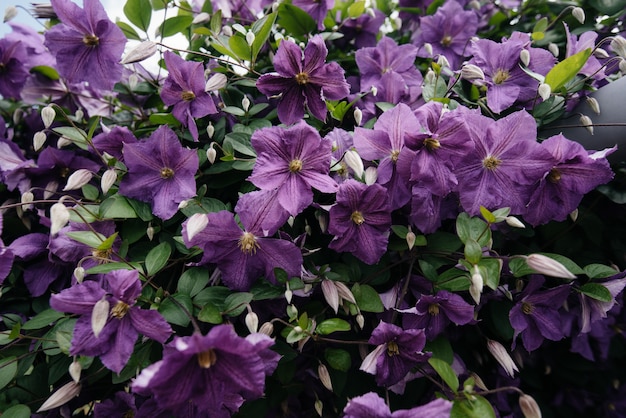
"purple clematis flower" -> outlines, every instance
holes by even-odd
[[[76,355],[99,356],[104,365],[111,370],[119,373],[128,361],[133,351],[138,334],[142,334],[147,337],[162,343],[170,336],[172,330],[161,314],[154,310],[144,310],[135,305],[141,293],[141,284],[137,270],[117,270],[105,275],[100,283],[93,281],[86,281],[71,287],[51,296],[50,306],[56,310],[80,315],[75,327],[69,354]],[[99,310],[104,307],[106,322],[96,337],[92,323],[94,315],[104,315]]]
[[[389,387],[401,381],[412,368],[427,361],[431,354],[422,352],[426,342],[424,331],[416,329],[404,330],[398,326],[381,321],[373,331],[368,342],[377,346],[363,361],[360,369],[376,376],[377,385]]]
[[[258,155],[257,160],[249,180],[262,190],[278,189],[278,201],[283,208],[293,216],[297,215],[313,202],[313,195],[312,188],[328,193],[335,193],[337,189],[337,184],[329,175],[332,147],[330,140],[321,138],[317,130],[302,121],[287,129],[280,127],[269,127],[258,130],[252,135],[251,142]]]
[[[350,399],[343,411],[343,418],[413,418],[417,417],[440,418],[449,418],[452,406],[452,402],[439,398],[432,401],[427,404],[407,410],[397,410],[392,413],[384,400],[377,394],[373,392],[369,392],[364,395]]]
[[[14,42],[7,39],[0,39],[0,95],[7,99],[11,98],[19,100],[21,91],[29,75],[29,72],[24,63],[26,57],[24,45],[20,42]]]
[[[12,265],[13,265],[14,255],[12,250],[4,245],[4,242],[0,238],[0,286],[2,284],[11,271]],[[0,236],[2,235],[3,225],[3,216],[0,212]]]
[[[170,219],[177,211],[179,203],[196,195],[195,173],[198,169],[199,159],[196,151],[183,147],[174,132],[168,126],[162,125],[147,140],[134,143],[124,143],[123,154],[125,163],[128,168],[128,172],[124,177],[120,185],[120,194],[142,201],[150,203],[154,214],[164,220]]]
[[[317,23],[317,27],[320,31],[324,29],[324,20],[329,10],[333,8],[334,4],[334,0],[293,0],[292,3],[295,6],[307,12]]]
[[[143,395],[151,395],[160,408],[173,412],[182,409],[186,409],[190,403],[199,410],[204,416],[209,415],[216,418],[227,418],[236,412],[244,401],[260,398],[264,393],[265,377],[271,374],[276,367],[280,356],[269,349],[275,342],[264,334],[252,334],[245,338],[239,337],[230,325],[220,325],[215,327],[205,336],[196,333],[187,337],[176,337],[174,341],[166,346],[163,359],[144,369],[132,384],[133,391]],[[172,390],[172,382],[176,382],[176,389]]]
[[[120,28],[109,19],[101,3],[97,0],[84,0],[84,10],[69,0],[51,0],[52,5],[61,22],[45,32],[45,44],[51,52],[55,56],[59,73],[71,83],[87,81],[96,89],[110,90],[116,82],[120,80],[122,75],[122,67],[120,60],[126,44],[126,38]]]
[[[129,143],[137,143],[138,141],[134,134],[127,127],[119,126],[114,126],[110,131],[101,133],[95,136],[92,141],[93,146],[98,152],[103,153],[105,152],[118,160],[123,161],[123,145]]]
[[[374,16],[366,13],[356,18],[347,17],[343,22],[342,29],[344,37],[334,42],[341,46],[345,45],[352,40],[357,51],[362,48],[367,47],[374,47],[377,42],[377,36],[385,19],[385,15],[381,10],[373,9]]]
[[[566,57],[569,57],[586,49],[594,50],[596,46],[596,40],[599,35],[595,32],[590,30],[583,33],[578,37],[574,34],[571,34],[568,26],[564,21],[563,23],[566,34],[567,43],[566,44]],[[606,76],[604,68],[598,58],[591,54],[579,72],[579,73],[597,80],[601,80],[607,77]]]
[[[509,318],[511,325],[515,331],[513,338],[513,349],[515,348],[516,340],[520,334],[525,349],[530,352],[538,348],[545,338],[556,341],[566,337],[561,322],[561,316],[558,311],[566,300],[571,290],[569,285],[563,285],[543,291],[539,290],[544,282],[543,276],[531,276],[529,283],[520,295],[518,302],[509,312]]]
[[[374,264],[379,261],[386,250],[391,226],[391,212],[385,188],[377,184],[368,186],[355,180],[347,180],[339,186],[336,198],[336,204],[331,207],[328,232],[335,236],[328,247],[337,251],[350,252],[365,263]]]
[[[281,95],[278,105],[278,117],[283,124],[292,124],[303,118],[305,105],[308,109],[317,119],[325,121],[327,113],[326,100],[339,100],[349,95],[349,85],[344,78],[344,71],[337,62],[324,63],[328,52],[321,35],[314,35],[304,49],[304,57],[301,48],[291,41],[283,40],[275,56],[274,63],[276,73],[262,75],[257,82],[257,88],[264,94],[269,96]]]
[[[30,187],[31,181],[25,174],[25,168],[35,166],[35,161],[25,158],[22,151],[17,144],[0,136],[0,181],[5,184],[10,191],[17,189],[22,193],[27,191]],[[3,120],[0,124],[4,124]]]
[[[491,210],[509,206],[512,214],[524,214],[534,185],[552,168],[553,157],[536,140],[536,122],[530,114],[523,110],[511,114],[496,121],[478,114],[466,112],[467,127],[476,147],[456,166],[455,174],[458,180],[458,189],[462,206],[465,211],[472,215],[478,214],[481,205]]]
[[[204,229],[189,236],[189,221],[183,222],[183,239],[187,247],[198,246],[205,250],[200,264],[216,263],[222,274],[222,280],[231,290],[245,291],[249,290],[255,280],[264,275],[269,281],[275,281],[274,268],[283,268],[289,277],[299,276],[302,264],[302,253],[291,241],[267,237],[261,226],[262,222],[267,220],[262,216],[265,208],[255,208],[250,205],[245,205],[239,214],[244,230],[236,223],[231,213],[227,211],[207,214],[208,224]]]
[[[594,154],[590,155],[584,147],[578,143],[571,141],[560,134],[549,138],[541,143],[542,147],[549,151],[553,158],[551,162],[552,166],[538,184],[531,197],[527,212],[524,215],[524,219],[532,225],[544,224],[552,220],[561,221],[565,220],[568,215],[578,207],[584,195],[594,189],[599,185],[609,182],[614,175],[608,162],[604,157],[598,159]]]
[[[170,51],[165,51],[164,56],[165,63],[169,73],[160,94],[165,105],[173,106],[172,113],[184,126],[189,128],[194,140],[198,140],[198,130],[194,119],[218,112],[212,97],[205,90],[205,80],[203,63],[187,61]]]

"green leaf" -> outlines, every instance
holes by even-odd
[[[92,201],[96,201],[98,198],[100,193],[97,187],[94,186],[90,184],[86,184],[81,187],[81,191],[86,199]]]
[[[621,12],[623,12],[623,9],[626,8],[626,0],[590,0],[589,5],[597,10],[602,14],[611,15]]]
[[[84,150],[88,149],[87,137],[87,133],[81,129],[76,128],[72,127],[57,127],[52,129],[54,132],[67,138],[73,143],[79,147]]]
[[[502,268],[503,264],[502,260],[498,258],[482,258],[478,264],[485,285],[494,290],[498,287]]]
[[[450,414],[450,418],[496,418],[495,413],[491,405],[483,396],[473,395],[468,399],[458,399],[454,401]]]
[[[113,234],[101,243],[96,249],[100,251],[104,251],[108,250],[112,247],[114,242],[118,235],[118,232],[116,232]]]
[[[535,274],[536,272],[528,266],[523,258],[514,258],[509,261],[509,268],[512,274],[516,277],[522,277],[531,274]]]
[[[190,321],[189,315],[193,310],[193,305],[191,299],[187,295],[176,293],[163,300],[158,309],[158,311],[162,314],[166,321],[172,324],[183,326],[183,327],[188,325]],[[179,304],[183,306],[188,311],[186,312],[180,308]],[[178,303],[171,301],[173,297]]]
[[[296,37],[300,37],[310,33],[316,30],[317,24],[313,18],[307,13],[301,9],[289,4],[281,3],[278,9],[278,24],[284,28],[286,32]]]
[[[133,27],[126,23],[122,21],[117,21],[116,24],[122,31],[128,40],[136,40],[141,41],[141,38],[137,33]]]
[[[355,283],[351,290],[357,303],[357,305],[361,311],[366,312],[372,312],[379,313],[384,311],[384,306],[377,291],[369,285],[363,284]]]
[[[253,294],[248,292],[240,292],[231,294],[224,300],[224,313],[230,316],[237,316],[243,312],[248,304],[253,300]]]
[[[590,56],[592,52],[591,48],[587,48],[561,61],[552,68],[545,77],[545,83],[550,85],[552,91],[555,92],[559,90],[568,82],[574,78],[585,64]]]
[[[619,272],[612,267],[601,264],[591,264],[584,267],[583,269],[586,275],[591,279],[598,279],[610,277],[618,273]]]
[[[496,217],[493,213],[483,206],[481,204],[480,208],[480,212],[483,217],[488,223],[492,224],[496,222],[497,221]]]
[[[604,286],[600,284],[596,283],[587,283],[580,287],[579,291],[585,295],[591,298],[598,300],[602,302],[609,302],[613,301],[613,297],[608,289]]]
[[[251,60],[251,50],[244,36],[237,32],[229,38],[229,45],[230,49],[234,52],[237,58],[241,60]]]
[[[45,327],[56,321],[64,316],[64,314],[53,309],[46,309],[35,316],[22,325],[22,330],[31,330],[40,329]]]
[[[148,30],[152,14],[152,8],[149,0],[127,0],[123,10],[125,15],[129,20],[133,24],[143,30],[144,32]]]
[[[182,33],[190,28],[193,20],[193,16],[183,15],[181,16],[176,16],[166,19],[157,30],[157,36],[161,36],[166,37],[172,36],[178,33]]]
[[[149,115],[149,119],[150,123],[154,125],[166,125],[177,126],[181,123],[170,113],[154,113]]]
[[[53,67],[45,66],[36,66],[31,68],[30,72],[33,73],[38,73],[52,80],[59,80],[60,76],[57,71]]]
[[[222,14],[221,9],[219,9],[212,15],[210,22],[210,26],[209,24],[212,33],[217,35],[221,31],[222,25]]]
[[[209,273],[206,268],[194,267],[185,271],[178,280],[177,292],[180,293],[185,294],[193,298],[195,296],[203,289],[205,288],[209,280]]]
[[[533,32],[545,32],[548,27],[548,22],[549,24],[547,17],[542,17],[535,25],[532,31]]]
[[[363,1],[356,1],[349,6],[347,11],[350,18],[357,18],[362,15],[365,11],[365,2]]]
[[[25,405],[20,404],[18,405],[14,405],[2,412],[2,418],[31,418],[31,411],[29,407]]]
[[[137,214],[126,198],[118,194],[115,194],[104,200],[101,204],[99,213],[102,218],[111,219],[126,219],[137,218]]]
[[[491,231],[489,228],[487,223],[478,217],[471,217],[466,213],[462,213],[457,217],[456,224],[456,229],[459,239],[465,244],[468,239],[471,238],[478,242],[481,246],[487,246],[491,239]]]
[[[408,232],[408,227],[401,225],[392,225],[391,228],[395,235],[402,239],[405,239]]]
[[[465,258],[469,263],[473,264],[477,264],[481,260],[482,256],[482,247],[472,238],[467,238],[464,249],[464,254]]]
[[[69,238],[86,245],[92,248],[98,248],[106,240],[105,236],[97,232],[93,231],[70,231],[65,233]]]
[[[324,356],[327,362],[333,369],[341,371],[346,372],[350,369],[351,363],[351,357],[349,353],[343,349],[327,348],[324,353]]]
[[[459,381],[458,377],[455,373],[450,364],[445,361],[435,357],[431,357],[428,362],[438,374],[442,379],[452,390],[456,392],[459,386]]]
[[[99,274],[106,273],[117,270],[130,270],[134,269],[137,270],[141,269],[141,265],[135,262],[131,263],[117,262],[109,262],[111,263],[100,264],[86,270],[86,274]]]
[[[146,257],[145,263],[145,267],[147,275],[151,276],[155,274],[163,268],[167,263],[171,254],[172,249],[169,243],[163,242],[158,245],[150,250]]]
[[[252,59],[255,60],[259,52],[270,36],[272,27],[277,19],[277,13],[270,13],[252,24],[251,29],[255,35],[255,39],[251,46],[252,54]]]
[[[447,337],[441,335],[434,340],[427,342],[424,351],[432,353],[432,357],[442,360],[447,363],[450,364],[454,361],[454,353],[451,345]]]
[[[15,356],[11,356],[0,360],[0,390],[6,386],[13,380],[17,373],[18,366],[18,362]]]
[[[207,303],[203,307],[198,314],[198,320],[204,322],[215,324],[221,324],[223,321],[221,310],[215,304],[211,303]]]
[[[342,319],[338,318],[331,318],[324,321],[317,325],[316,330],[317,334],[326,335],[330,334],[334,332],[343,331],[349,331],[351,328],[350,324],[346,321]]]

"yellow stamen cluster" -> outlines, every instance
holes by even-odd
[[[166,179],[172,178],[173,177],[175,173],[174,172],[171,168],[165,167],[160,170],[160,174],[161,178]]]
[[[295,78],[296,82],[300,85],[304,85],[308,83],[309,81],[309,77],[307,73],[301,72],[297,74],[296,73]]]
[[[127,313],[130,309],[129,305],[122,301],[118,301],[115,306],[111,309],[111,316],[118,319],[122,319]]]
[[[291,161],[289,165],[289,171],[293,173],[299,172],[301,171],[303,167],[303,163],[302,160],[298,159],[295,159]]]
[[[492,156],[489,156],[484,159],[482,163],[483,167],[489,170],[494,170],[500,165],[502,161],[496,157]]]
[[[216,363],[217,357],[215,351],[211,349],[208,349],[208,350],[198,353],[197,356],[198,363],[200,367],[207,369],[214,365]]]
[[[354,211],[351,215],[351,219],[355,224],[359,225],[363,224],[365,220],[361,212],[359,211]]]
[[[508,70],[498,69],[492,79],[494,83],[494,84],[498,85],[501,84],[509,79],[510,77]]]
[[[241,237],[238,242],[238,246],[244,254],[255,254],[258,248],[260,247],[256,240],[256,238],[253,234],[249,232],[245,232]]]
[[[90,47],[94,47],[99,45],[99,38],[94,34],[88,34],[83,37],[83,42],[86,46]]]
[[[428,137],[430,138],[426,138],[423,142],[424,146],[427,150],[432,151],[436,150],[440,148],[440,143],[437,139]]]
[[[387,355],[391,357],[400,354],[398,345],[397,344],[395,341],[392,341],[387,343]]]
[[[188,102],[194,100],[196,97],[196,95],[191,91],[183,91],[181,94],[182,101],[183,100]]]
[[[534,309],[533,305],[526,302],[522,302],[522,306],[521,309],[523,313],[527,315],[531,314],[534,310]]]
[[[561,179],[561,174],[556,168],[552,168],[547,177],[548,181],[549,181],[552,183],[558,183]]]
[[[435,316],[439,314],[440,309],[438,304],[430,304],[428,308],[428,312],[431,316]]]

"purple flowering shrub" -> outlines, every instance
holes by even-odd
[[[617,146],[588,148],[569,138],[568,128],[577,125],[593,135],[594,120],[576,111],[584,104],[603,114],[594,92],[615,87],[626,70],[626,39],[621,35],[626,0],[569,2],[473,1],[270,1],[213,0],[185,2],[126,0],[123,20],[114,22],[98,0],[54,0],[26,11],[8,7],[5,18],[12,31],[0,41],[0,415],[10,417],[375,417],[625,417],[626,371],[625,309],[626,261],[623,162]],[[28,12],[42,23],[40,32],[10,21],[16,14]],[[168,10],[155,35],[151,25],[164,7]],[[182,34],[186,45],[170,43],[174,34]]]

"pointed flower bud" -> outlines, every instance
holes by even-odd
[[[524,223],[514,216],[508,216],[505,218],[505,222],[510,226],[516,228],[525,228],[525,227]]]
[[[425,43],[423,46],[424,50],[426,51],[427,55],[432,57],[433,53],[433,49],[432,44],[428,43]]]
[[[75,383],[79,383],[82,370],[82,366],[81,365],[78,361],[74,359],[74,360],[70,365],[68,370],[70,375]]]
[[[575,208],[569,215],[570,219],[575,223],[578,217],[579,212],[578,208]]]
[[[249,46],[250,46],[254,43],[255,39],[255,35],[254,32],[250,31],[248,31],[245,36],[246,41]]]
[[[544,255],[534,253],[536,254],[531,254],[526,257],[526,264],[534,270],[542,274],[553,277],[567,279],[576,279],[576,275],[572,273],[561,263],[554,259]]]
[[[17,16],[18,12],[17,8],[14,6],[9,6],[7,7],[6,7],[3,21],[4,23],[8,22]]]
[[[178,209],[183,209],[187,207],[189,203],[190,199],[189,199],[181,201],[178,205]]]
[[[56,116],[56,113],[53,107],[54,106],[49,105],[44,107],[41,111],[41,116],[44,126],[46,129],[50,127],[54,120]]]
[[[34,195],[32,192],[28,191],[22,194],[21,198],[21,202],[23,206],[23,209],[27,209],[31,207],[30,203],[34,201]]]
[[[135,90],[139,82],[139,77],[137,76],[138,75],[134,73],[128,76],[128,84],[131,91]]]
[[[586,101],[590,108],[598,115],[600,115],[601,111],[599,103],[596,98],[591,97],[587,97]]]
[[[154,235],[155,231],[153,226],[151,225],[149,225],[146,230],[146,235],[151,242],[154,237]]]
[[[551,42],[548,46],[548,50],[554,55],[552,56],[558,57],[559,53],[559,48],[557,44]]]
[[[206,152],[207,158],[207,160],[210,162],[208,163],[214,164],[217,156],[217,153],[214,147],[215,142],[212,142]]]
[[[487,340],[487,347],[489,351],[496,360],[503,368],[505,370],[509,377],[514,378],[514,372],[519,372],[518,368],[509,354],[503,345],[497,341],[493,340]]]
[[[81,266],[79,266],[75,268],[73,274],[75,278],[78,283],[82,283],[83,280],[85,276],[85,269]]]
[[[476,304],[479,304],[484,284],[484,280],[481,274],[480,269],[478,265],[474,265],[472,269],[472,273],[470,278],[471,282],[469,292]]]
[[[602,59],[606,59],[610,58],[610,56],[606,50],[602,48],[595,48],[594,52],[593,50],[593,55],[597,58]]]
[[[190,241],[200,232],[206,228],[208,224],[208,218],[206,214],[202,213],[194,213],[188,220],[186,225],[187,239]]]
[[[51,222],[50,231],[50,235],[53,236],[55,235],[69,222],[70,216],[69,210],[67,208],[63,203],[59,202],[51,206],[50,212],[50,218]]]
[[[351,303],[356,305],[356,301],[353,294],[349,288],[342,282],[338,281],[333,281],[334,284],[337,289],[339,296],[343,299]]]
[[[446,57],[443,55],[439,55],[438,59],[437,60],[437,64],[442,68],[450,68],[450,64]]]
[[[86,169],[79,169],[71,174],[67,181],[66,185],[63,189],[63,191],[69,191],[79,189],[86,184],[91,180],[93,176],[92,172]]]
[[[585,20],[585,14],[584,10],[580,7],[574,7],[572,10],[572,16],[578,20],[580,22],[578,23],[584,24]]]
[[[268,336],[271,336],[274,330],[274,327],[272,323],[270,322],[266,322],[262,324],[259,330],[259,332]]]
[[[361,126],[363,114],[360,108],[356,107],[353,113],[356,126]]]
[[[356,177],[360,179],[363,177],[364,171],[364,167],[363,162],[357,152],[353,150],[348,150],[344,155],[344,160],[347,165],[352,169]]]
[[[525,418],[541,418],[542,414],[540,409],[534,398],[526,394],[522,394],[519,399],[519,405]]]
[[[68,137],[64,135],[63,135],[57,139],[57,148],[62,148],[70,145],[73,143],[72,140]]]
[[[192,24],[199,24],[204,23],[210,21],[210,17],[211,18],[209,14],[205,12],[202,12],[197,15],[196,15],[192,21]]]
[[[246,316],[245,319],[245,323],[250,333],[256,333],[258,330],[259,323],[259,319],[256,313],[252,311],[249,311]]]
[[[205,85],[205,92],[207,92],[219,90],[225,87],[227,83],[227,78],[225,74],[219,73],[215,73],[208,79]]]
[[[365,184],[370,185],[376,183],[377,179],[378,172],[376,167],[372,166],[366,169],[364,173],[364,178]]]
[[[410,224],[408,227],[408,231],[405,238],[408,246],[409,251],[410,250],[414,247],[416,239],[416,235],[412,230]]]
[[[130,50],[121,61],[122,64],[129,64],[139,62],[144,60],[154,55],[157,51],[157,46],[155,42],[149,41],[145,41]]]
[[[538,91],[539,96],[545,101],[549,99],[551,94],[551,88],[549,84],[545,83],[541,83],[539,86]]]
[[[340,298],[338,293],[337,288],[332,280],[323,279],[321,283],[321,287],[323,295],[326,301],[336,314],[338,313],[338,309],[340,301]]]
[[[94,335],[97,339],[106,324],[109,317],[109,313],[110,305],[107,299],[101,298],[94,306],[92,312],[91,323],[91,327]]]
[[[103,194],[107,194],[110,189],[117,179],[117,174],[116,169],[112,168],[105,171],[106,172],[102,175],[101,182],[101,187]]]
[[[34,134],[33,139],[33,147],[35,151],[39,151],[43,146],[46,140],[46,135],[44,132],[40,131]]]
[[[365,320],[364,321],[364,316],[359,312],[356,317],[356,322],[360,329],[362,329],[364,328],[364,324]]]
[[[372,86],[370,89],[372,96],[375,97],[377,96],[377,91],[378,91],[376,86]]]
[[[520,53],[520,61],[526,66],[528,66],[530,61],[530,52],[526,49],[522,49]]]
[[[209,139],[212,139],[213,135],[214,135],[215,129],[212,123],[210,122],[206,129],[207,134],[209,137]]]
[[[321,418],[323,415],[323,403],[320,399],[316,399],[314,406],[316,412]]]
[[[333,390],[332,382],[327,368],[323,363],[320,363],[318,367],[318,375],[322,384],[323,384],[325,388],[332,392]]]
[[[613,37],[610,44],[612,51],[619,56],[623,58],[626,58],[626,39],[623,37],[619,35]]]
[[[79,394],[81,389],[81,385],[73,381],[71,381],[60,388],[45,401],[37,411],[37,413],[47,411],[58,407],[63,405],[68,402]]]
[[[251,103],[248,97],[246,96],[244,96],[241,103],[242,103],[242,109],[246,112],[248,111]]]
[[[84,116],[84,112],[80,109],[77,109],[74,116],[77,121],[82,121]]]
[[[481,81],[485,79],[485,75],[481,68],[473,64],[467,64],[462,67],[461,72],[461,77],[468,81],[481,80]]]
[[[57,181],[53,180],[49,182],[48,182],[44,190],[43,197],[44,199],[48,199],[52,197],[57,191],[59,186]]]
[[[594,132],[593,122],[589,116],[585,115],[581,115],[580,118],[580,122],[582,126],[586,128],[588,132],[593,136]]]

